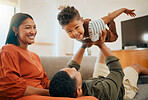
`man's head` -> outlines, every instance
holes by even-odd
[[[54,75],[52,79],[51,80],[49,87],[50,95],[56,97],[77,97],[82,95],[82,80],[80,72],[79,72],[74,68],[64,68],[62,69]]]
[[[69,37],[74,39],[81,40],[84,36],[84,29],[83,24],[84,22],[82,17],[80,17],[80,15],[77,9],[76,9],[72,6],[73,7],[68,6],[66,7],[60,12],[59,13],[57,18],[59,22],[59,23],[66,32],[68,33]]]

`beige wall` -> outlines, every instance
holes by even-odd
[[[40,46],[36,45],[30,46],[30,48],[29,49],[35,52],[40,55],[49,56],[59,55],[61,56],[66,54],[64,53],[73,53],[73,48],[78,49],[79,46],[77,46],[73,47],[73,40],[69,39],[67,35],[61,28],[58,24],[56,19],[58,11],[57,8],[62,4],[70,5],[74,5],[80,12],[81,16],[85,18],[90,18],[95,20],[96,19],[104,16],[113,11],[122,7],[128,7],[126,8],[136,9],[137,18],[138,17],[148,15],[148,8],[147,3],[148,5],[148,0],[20,0],[20,8],[21,12],[26,12],[31,14],[35,19],[36,25],[37,23],[38,34],[36,38],[37,43],[38,42],[45,43],[51,43],[55,45],[44,45]],[[120,22],[124,20],[131,19],[131,17],[127,16],[123,13],[122,15],[115,19],[115,20],[117,27],[117,31],[119,35],[119,37],[117,41],[113,43],[108,43],[107,45],[113,50],[117,50],[121,49],[121,27]],[[99,49],[94,46],[91,48],[92,54],[93,55],[97,55]]]

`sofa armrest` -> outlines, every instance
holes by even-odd
[[[32,96],[25,96],[15,100],[98,100],[98,99],[92,96],[84,96],[76,98],[60,97],[56,97],[46,96],[34,95],[30,95]]]

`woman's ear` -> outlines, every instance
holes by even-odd
[[[18,29],[14,26],[12,26],[13,31],[14,31],[16,37],[18,34]]]

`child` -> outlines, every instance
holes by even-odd
[[[106,29],[107,33],[105,42],[111,42],[116,41],[116,40],[118,36],[116,32],[116,29],[115,24],[113,20],[115,18],[121,14],[124,13],[131,16],[131,17],[135,17],[137,15],[133,12],[136,10],[132,10],[124,8],[119,9],[113,12],[102,18],[95,21],[91,21],[91,19],[87,19],[83,20],[83,19],[80,15],[77,9],[76,9],[72,6],[66,6],[68,7],[61,6],[60,8],[62,9],[61,12],[60,11],[57,18],[59,22],[59,23],[66,32],[68,33],[69,37],[80,41],[83,42],[97,42],[95,41],[99,40],[99,35],[102,31],[102,30]],[[109,30],[108,30],[105,28],[105,24],[107,24],[109,28]]]

